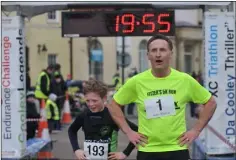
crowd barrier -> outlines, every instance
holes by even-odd
[[[40,159],[39,156],[39,154],[44,153],[52,153],[53,146],[52,141],[48,140],[46,140],[39,138],[33,138],[28,140],[27,141],[27,146],[25,152],[22,156],[22,157],[18,159],[10,158],[2,158],[2,160],[36,160]]]
[[[34,139],[29,139],[27,142],[27,148],[25,154],[22,158],[22,160],[25,159],[23,160],[30,159],[36,159],[40,158],[40,154],[47,154],[52,152],[53,146],[52,141],[48,140],[46,140],[39,138],[32,138]]]
[[[192,156],[191,154],[192,160],[236,160],[236,154],[232,155],[225,156],[221,155],[223,156],[211,156],[206,154],[206,149],[200,139],[199,138],[195,140],[192,146]]]

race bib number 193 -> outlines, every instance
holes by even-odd
[[[86,154],[86,157],[91,160],[96,159],[103,160],[107,160],[108,156],[108,143],[102,143],[88,142],[84,142],[84,150]]]

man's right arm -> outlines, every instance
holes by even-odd
[[[115,100],[112,100],[111,105],[110,103],[107,107],[111,115],[111,116],[115,122],[119,127],[127,136],[130,142],[134,144],[137,148],[139,144],[144,147],[147,142],[147,137],[131,129],[126,120],[125,121],[125,117],[120,107],[122,106],[115,102]]]
[[[137,98],[136,85],[136,77],[133,77],[127,81],[115,94],[113,99],[111,103],[107,105],[107,107],[111,115],[111,116],[115,122],[119,127],[127,136],[130,141],[131,142],[135,145],[140,144],[143,146],[142,144],[147,142],[145,136],[134,131],[130,128],[125,119],[125,117],[120,107],[130,103],[135,102]]]
[[[133,77],[128,81],[117,91],[113,97],[112,101],[107,105],[107,107],[112,117],[121,130],[126,134],[130,131],[132,131],[125,119],[124,113],[122,112],[121,107],[122,107],[127,104],[131,103],[135,101],[137,96],[136,95],[136,81],[135,77]]]
[[[123,152],[126,156],[129,156],[131,152],[132,152],[135,147],[135,145],[134,144],[130,142]],[[126,120],[128,124],[131,128],[133,130],[137,132],[138,132],[138,126],[127,119]]]
[[[126,134],[131,131],[132,131],[130,127],[125,119],[124,113],[122,112],[121,108],[122,106],[117,103],[116,102],[114,99],[112,101],[107,107],[113,119],[122,131]]]

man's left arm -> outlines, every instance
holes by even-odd
[[[181,146],[185,144],[189,144],[196,139],[204,128],[208,123],[212,117],[216,109],[216,102],[214,98],[209,91],[202,86],[193,78],[189,76],[187,78],[188,83],[188,87],[187,90],[190,91],[188,95],[189,95],[189,100],[197,104],[201,104],[203,105],[202,109],[199,114],[199,117],[195,124],[191,130],[182,134],[179,138],[179,142]]]
[[[193,78],[189,76],[187,77],[188,83],[188,90],[190,91],[189,96],[190,94],[190,100],[195,103],[197,104],[201,104],[202,106],[202,110],[199,114],[199,117],[196,123],[193,128],[195,130],[199,132],[201,132],[203,129],[208,123],[212,117],[216,109],[216,102],[214,98],[210,92],[205,88],[197,81]]]
[[[189,146],[199,135],[204,128],[208,123],[213,115],[216,109],[216,102],[212,96],[211,96],[209,100],[203,105],[203,109],[201,110],[199,114],[199,118],[196,122],[192,129],[186,132],[179,136],[179,142],[180,146],[182,146],[186,144]]]
[[[212,117],[216,109],[216,102],[212,95],[211,98],[204,104],[203,105],[202,109],[199,113],[199,117],[193,128],[195,130],[200,133],[203,129],[208,123]]]

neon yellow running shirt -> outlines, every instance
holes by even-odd
[[[193,78],[189,75],[171,68],[171,73],[167,77],[161,78],[157,78],[152,74],[150,69],[135,76],[129,79],[118,91],[114,96],[114,99],[118,104],[123,105],[129,104],[133,102],[137,103],[138,115],[138,122],[139,132],[147,136],[148,138],[148,143],[144,148],[140,145],[138,150],[145,152],[162,152],[169,151],[182,150],[187,148],[187,146],[180,147],[177,139],[180,135],[186,131],[185,111],[185,107],[187,103],[191,101],[195,103],[202,104],[206,103],[210,99],[211,95],[209,91],[203,87]]]

